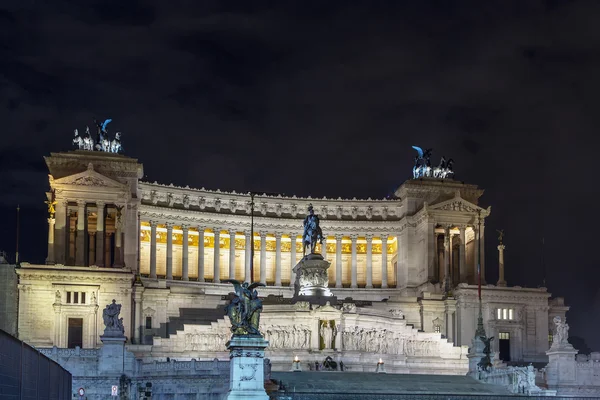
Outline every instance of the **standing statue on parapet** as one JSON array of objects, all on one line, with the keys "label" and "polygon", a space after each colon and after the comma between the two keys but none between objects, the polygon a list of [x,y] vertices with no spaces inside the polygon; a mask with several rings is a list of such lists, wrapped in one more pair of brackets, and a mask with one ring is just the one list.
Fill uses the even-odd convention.
[{"label": "standing statue on parapet", "polygon": [[303,223],[304,232],[303,233],[303,255],[306,256],[306,248],[310,246],[310,254],[315,253],[315,249],[317,242],[323,245],[323,234],[319,224],[319,218],[314,212],[313,204],[309,204],[308,209],[309,215],[306,216]]},{"label": "standing statue on parapet", "polygon": [[569,345],[568,338],[569,325],[560,316],[556,316],[552,319],[556,327],[555,332],[553,339],[552,347],[562,346]]},{"label": "standing statue on parapet", "polygon": [[108,332],[112,332],[124,334],[123,318],[118,318],[121,310],[121,304],[116,304],[116,300],[112,299],[112,304],[107,305],[103,312],[103,321],[105,325],[105,334]]},{"label": "standing statue on parapet", "polygon": [[247,282],[241,283],[233,278],[220,281],[224,283],[233,283],[235,291],[235,297],[227,307],[225,311],[229,318],[231,323],[231,330],[234,335],[260,335],[259,326],[260,313],[262,310],[262,302],[258,297],[258,293],[254,288],[261,286],[266,286],[262,283],[257,282],[250,284]]}]

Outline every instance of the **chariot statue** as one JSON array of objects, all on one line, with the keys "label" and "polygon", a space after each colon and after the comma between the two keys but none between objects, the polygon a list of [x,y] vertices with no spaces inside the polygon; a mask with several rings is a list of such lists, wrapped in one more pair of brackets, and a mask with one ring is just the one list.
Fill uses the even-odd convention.
[{"label": "chariot statue", "polygon": [[113,140],[110,140],[107,129],[107,126],[113,119],[107,119],[101,123],[94,119],[94,124],[97,128],[96,140],[93,140],[89,127],[86,127],[86,137],[80,137],[77,129],[74,130],[74,135],[73,144],[77,146],[80,150],[95,151],[102,151],[106,152],[117,153],[122,150],[121,139],[121,132],[117,132]]},{"label": "chariot statue", "polygon": [[229,318],[231,323],[231,330],[234,335],[257,335],[261,336],[259,329],[260,312],[262,311],[262,303],[255,288],[261,286],[266,286],[262,283],[257,282],[250,284],[247,282],[242,283],[233,279],[222,280],[223,283],[233,283],[235,291],[235,297],[227,307],[225,311]]},{"label": "chariot statue", "polygon": [[308,209],[309,214],[305,218],[303,224],[304,231],[303,232],[303,254],[305,257],[307,247],[311,248],[310,249],[310,254],[315,253],[315,249],[317,242],[321,244],[323,243],[323,234],[319,224],[319,218],[314,212],[313,204],[309,204]]},{"label": "chariot statue", "polygon": [[420,147],[416,146],[411,147],[418,152],[415,158],[415,163],[413,167],[413,179],[417,179],[425,177],[436,178],[454,178],[453,166],[454,161],[452,158],[448,159],[442,156],[438,165],[433,167],[431,164],[431,155],[433,149],[429,148],[424,150]]}]

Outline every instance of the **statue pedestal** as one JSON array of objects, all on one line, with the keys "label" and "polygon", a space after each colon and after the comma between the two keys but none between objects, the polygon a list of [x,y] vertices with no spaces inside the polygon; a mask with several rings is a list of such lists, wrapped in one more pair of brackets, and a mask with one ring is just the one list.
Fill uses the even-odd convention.
[{"label": "statue pedestal", "polygon": [[485,345],[483,341],[477,336],[472,339],[472,345],[469,349],[469,353],[467,355],[469,362],[469,370],[468,375],[473,377],[477,377],[479,369],[478,364],[485,355],[484,351]]},{"label": "statue pedestal", "polygon": [[127,339],[120,331],[108,331],[106,329],[104,335],[100,336],[103,345],[99,352],[98,371],[100,374],[107,375],[121,375],[124,371],[125,362],[124,361],[125,355],[124,346]]},{"label": "statue pedestal", "polygon": [[229,400],[268,400],[269,398],[264,388],[264,351],[269,342],[258,336],[238,336],[234,335],[226,345],[230,353],[230,386],[227,398]]},{"label": "statue pedestal", "polygon": [[295,285],[295,294],[294,299],[297,301],[309,301],[315,303],[311,299],[327,297],[326,301],[331,301],[332,294],[328,287],[328,276],[327,271],[330,266],[330,262],[326,261],[321,254],[312,253],[302,258],[302,259],[293,269],[297,277]]},{"label": "statue pedestal", "polygon": [[576,361],[575,357],[578,352],[573,346],[567,343],[568,344],[552,345],[551,347],[546,353],[549,358],[549,362],[546,367],[546,378],[549,389],[555,388],[561,385],[572,385],[576,383]]}]

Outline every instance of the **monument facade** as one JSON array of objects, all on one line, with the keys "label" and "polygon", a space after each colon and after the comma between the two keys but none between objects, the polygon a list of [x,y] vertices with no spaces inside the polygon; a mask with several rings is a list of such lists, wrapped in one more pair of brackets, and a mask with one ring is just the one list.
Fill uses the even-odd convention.
[{"label": "monument facade", "polygon": [[[275,370],[289,370],[293,358],[298,355],[304,370],[330,356],[351,370],[374,370],[380,357],[386,362],[386,372],[460,374],[468,372],[467,349],[473,337],[477,318],[477,261],[481,250],[481,269],[485,278],[485,221],[492,209],[479,204],[483,189],[454,180],[453,161],[444,159],[432,167],[430,150],[418,152],[412,178],[400,185],[391,199],[320,199],[225,192],[141,181],[144,165],[120,153],[122,136],[108,135],[106,121],[98,126],[98,136],[74,140],[77,150],[52,154],[45,158],[49,170],[47,262],[43,265],[22,263],[19,273],[19,337],[38,348],[99,348],[104,316],[98,304],[121,304],[119,325],[129,350],[139,359],[164,361],[167,357],[188,360],[228,359],[227,343],[231,326],[224,313],[231,287],[230,281],[261,283],[261,334],[271,343],[265,351]],[[546,361],[553,317],[564,318],[568,308],[561,299],[552,299],[546,289],[483,284],[484,329],[495,338],[490,349],[506,361]],[[299,292],[333,298],[317,304],[292,300]],[[312,261],[329,267],[310,272]]]}]

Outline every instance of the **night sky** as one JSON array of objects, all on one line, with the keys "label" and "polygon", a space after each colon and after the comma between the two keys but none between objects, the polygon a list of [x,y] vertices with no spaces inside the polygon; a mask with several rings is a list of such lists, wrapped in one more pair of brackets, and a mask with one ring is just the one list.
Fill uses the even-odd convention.
[{"label": "night sky", "polygon": [[596,145],[600,115],[598,108],[600,88],[600,1],[417,1],[358,2],[138,1],[107,0],[79,2],[21,0],[0,4],[0,247],[14,257],[16,206],[21,204],[21,260],[42,263],[46,255],[47,226],[44,199],[48,184],[43,155],[72,149],[73,129],[81,131],[95,119],[113,118],[108,132],[123,131],[124,153],[144,162],[145,180],[225,190],[262,191],[318,197],[384,198],[410,176],[415,153],[411,145],[433,148],[433,163],[443,155],[455,159],[456,179],[485,188],[480,205],[493,207],[486,224],[487,280],[497,282],[497,229],[505,229],[506,278],[510,284],[538,288],[544,281],[554,296],[564,296],[572,309],[567,315],[572,335],[582,338],[593,350],[600,351],[600,281],[596,207],[597,197]]}]

